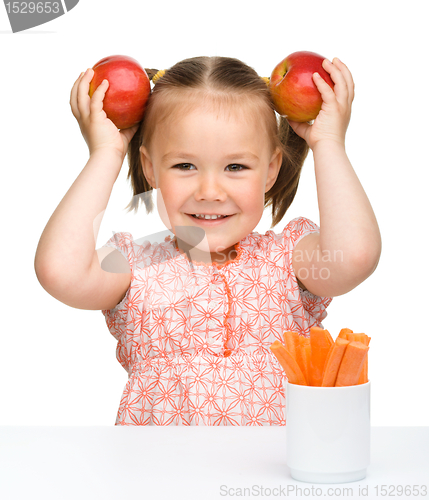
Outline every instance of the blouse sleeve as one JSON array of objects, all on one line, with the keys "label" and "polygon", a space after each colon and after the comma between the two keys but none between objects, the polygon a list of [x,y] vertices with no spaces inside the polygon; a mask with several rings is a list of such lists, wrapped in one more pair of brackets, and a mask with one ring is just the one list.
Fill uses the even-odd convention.
[{"label": "blouse sleeve", "polygon": [[131,278],[131,283],[123,299],[113,309],[107,310],[102,310],[102,312],[105,317],[107,325],[112,335],[119,341],[126,328],[129,305],[136,264],[135,251],[133,239],[131,233],[116,233],[102,246],[114,248],[119,251],[128,261],[132,275]]},{"label": "blouse sleeve", "polygon": [[327,306],[332,302],[332,297],[322,297],[315,295],[308,291],[302,289],[299,285],[293,269],[292,260],[292,256],[293,250],[298,242],[304,237],[312,233],[318,233],[320,230],[317,224],[304,217],[300,217],[293,220],[287,224],[282,233],[284,244],[287,250],[287,263],[293,280],[298,288],[304,309],[308,312],[311,321],[310,326],[322,326],[321,323],[327,316]]}]

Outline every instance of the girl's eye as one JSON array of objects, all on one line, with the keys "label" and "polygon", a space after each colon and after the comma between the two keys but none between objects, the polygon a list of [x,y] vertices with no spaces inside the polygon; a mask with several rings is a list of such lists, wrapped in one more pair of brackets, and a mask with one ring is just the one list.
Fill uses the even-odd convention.
[{"label": "girl's eye", "polygon": [[[173,167],[183,171],[188,171],[196,167],[192,164],[188,163],[181,163],[183,164],[178,164]],[[237,172],[249,168],[239,164],[231,164],[226,167],[226,168],[233,172]]]},{"label": "girl's eye", "polygon": [[244,166],[239,164],[231,164],[230,166],[229,164],[227,168],[232,168],[231,172],[232,171],[240,171],[248,168]]},{"label": "girl's eye", "polygon": [[187,163],[181,163],[183,164],[178,164],[173,167],[174,168],[178,168],[180,170],[190,170],[190,167],[193,167],[194,165]]}]

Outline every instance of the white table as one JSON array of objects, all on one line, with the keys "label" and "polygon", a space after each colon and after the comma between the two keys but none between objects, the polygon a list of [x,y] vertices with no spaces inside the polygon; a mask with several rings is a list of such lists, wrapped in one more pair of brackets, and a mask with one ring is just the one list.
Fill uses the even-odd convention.
[{"label": "white table", "polygon": [[[285,462],[285,427],[11,427],[0,427],[0,500],[99,500],[145,500],[169,499],[204,500],[230,498],[318,498],[322,496],[340,498],[429,498],[429,427],[373,427],[371,438],[371,460],[366,479],[358,482],[333,485],[319,485],[295,481],[291,478]],[[411,495],[399,494],[399,485],[411,487]]]}]

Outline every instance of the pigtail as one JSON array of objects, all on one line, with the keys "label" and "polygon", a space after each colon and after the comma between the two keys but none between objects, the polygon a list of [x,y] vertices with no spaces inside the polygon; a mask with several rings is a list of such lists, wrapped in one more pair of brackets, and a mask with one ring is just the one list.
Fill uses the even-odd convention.
[{"label": "pigtail", "polygon": [[[135,134],[134,135],[129,144],[127,153],[129,168],[127,179],[130,179],[131,187],[134,195],[126,208],[128,212],[133,210],[137,212],[142,200],[145,206],[147,214],[151,213],[154,208],[153,197],[146,194],[153,189],[143,174],[143,170],[141,160],[140,148],[142,141],[142,131],[143,131],[145,115],[144,115]],[[151,82],[153,78],[158,72],[158,69],[154,69],[144,68]]]},{"label": "pigtail", "polygon": [[153,69],[145,68],[145,70],[148,76],[150,81],[152,81],[153,78],[158,71],[157,69]]},{"label": "pigtail", "polygon": [[142,200],[146,208],[148,214],[152,212],[154,207],[152,196],[148,196],[149,192],[153,189],[145,177],[143,171],[141,160],[140,148],[141,142],[141,134],[143,122],[141,122],[139,127],[129,144],[127,153],[129,168],[127,179],[130,179],[132,190],[134,195],[126,208],[128,212],[133,210],[137,212]]},{"label": "pigtail", "polygon": [[265,195],[265,206],[272,205],[272,228],[280,222],[291,204],[296,194],[303,165],[309,151],[309,147],[305,140],[300,137],[295,133],[285,117],[279,116],[279,137],[282,147],[283,158],[281,167],[276,182],[272,187]]}]

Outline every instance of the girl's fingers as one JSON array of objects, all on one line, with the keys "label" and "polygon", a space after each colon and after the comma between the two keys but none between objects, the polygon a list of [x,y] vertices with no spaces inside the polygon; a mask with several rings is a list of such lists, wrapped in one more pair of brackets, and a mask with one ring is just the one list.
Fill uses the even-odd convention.
[{"label": "girl's fingers", "polygon": [[100,113],[103,109],[103,101],[107,90],[109,86],[108,80],[103,80],[94,92],[90,100],[90,105],[89,103],[91,113]]},{"label": "girl's fingers", "polygon": [[331,103],[335,101],[336,101],[336,96],[330,85],[326,83],[324,79],[317,73],[313,73],[313,80],[317,88],[321,94],[323,101],[327,103]]},{"label": "girl's fingers", "polygon": [[93,76],[95,72],[90,68],[86,70],[86,71],[82,77],[77,90],[77,106],[81,116],[84,118],[88,116],[90,111],[90,107],[89,86]]},{"label": "girl's fingers", "polygon": [[334,62],[335,64],[340,70],[343,76],[347,86],[348,91],[349,103],[350,103],[350,105],[354,98],[354,83],[353,78],[350,71],[346,65],[341,61],[337,58],[334,58]]},{"label": "girl's fingers", "polygon": [[[327,59],[325,59],[322,64],[323,68],[329,73],[334,84],[334,88],[335,94],[339,100],[344,100],[348,101],[348,89],[346,81],[342,73],[341,69],[339,69],[337,65]],[[335,57],[333,61],[336,61]]]},{"label": "girl's fingers", "polygon": [[72,112],[76,119],[80,119],[80,114],[77,105],[77,95],[78,87],[83,75],[85,75],[83,71],[75,82],[71,90],[70,97],[70,104],[72,111]]}]

